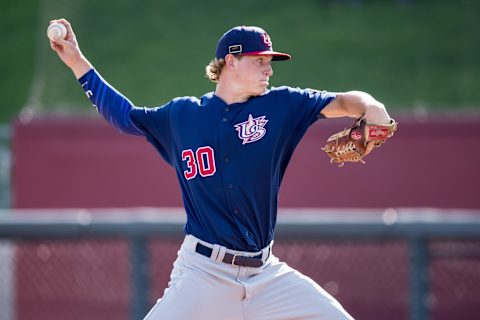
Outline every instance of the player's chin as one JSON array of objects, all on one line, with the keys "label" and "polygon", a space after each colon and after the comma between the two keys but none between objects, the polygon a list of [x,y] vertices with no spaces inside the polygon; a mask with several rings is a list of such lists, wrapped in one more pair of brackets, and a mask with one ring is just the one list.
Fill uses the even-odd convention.
[{"label": "player's chin", "polygon": [[266,92],[267,88],[263,88],[261,89],[255,90],[252,92],[252,96],[258,96],[262,95]]},{"label": "player's chin", "polygon": [[260,81],[260,82],[258,86],[260,93],[263,93],[268,87],[269,86],[269,82],[267,81]]}]

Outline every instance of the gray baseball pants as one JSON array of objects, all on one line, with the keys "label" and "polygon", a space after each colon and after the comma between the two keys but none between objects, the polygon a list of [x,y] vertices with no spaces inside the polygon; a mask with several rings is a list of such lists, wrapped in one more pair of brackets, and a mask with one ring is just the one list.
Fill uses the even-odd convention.
[{"label": "gray baseball pants", "polygon": [[[220,246],[206,243],[188,234],[180,249],[171,274],[171,280],[163,295],[143,320],[278,320],[297,319],[354,320],[338,302],[317,284],[309,278],[280,261],[272,254],[270,246],[257,253],[248,253],[253,256],[262,253],[262,258],[265,262],[263,266],[259,268],[233,266],[222,262],[225,251],[236,255],[242,252],[230,250]],[[198,242],[213,249],[210,259],[194,251]]]}]

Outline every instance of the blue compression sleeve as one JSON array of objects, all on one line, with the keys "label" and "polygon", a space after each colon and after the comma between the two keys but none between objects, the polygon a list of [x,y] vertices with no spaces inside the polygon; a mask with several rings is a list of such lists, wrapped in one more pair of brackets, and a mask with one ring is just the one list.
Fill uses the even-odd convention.
[{"label": "blue compression sleeve", "polygon": [[78,79],[87,96],[91,101],[93,105],[97,110],[110,124],[121,132],[134,135],[145,135],[140,129],[136,127],[130,118],[129,113],[135,107],[130,101],[105,81],[95,69],[91,69],[79,79]]}]

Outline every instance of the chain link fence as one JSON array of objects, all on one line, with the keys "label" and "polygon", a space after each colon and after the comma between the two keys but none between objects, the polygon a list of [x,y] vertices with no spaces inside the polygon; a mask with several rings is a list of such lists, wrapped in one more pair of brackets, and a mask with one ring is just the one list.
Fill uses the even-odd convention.
[{"label": "chain link fence", "polygon": [[[400,220],[386,224],[382,217],[361,219],[354,214],[331,221],[331,217],[305,219],[300,215],[280,220],[273,252],[279,258],[310,277],[341,302],[356,319],[431,319],[440,320],[473,318],[480,310],[480,218],[478,214],[462,216],[454,222],[450,219],[417,220],[408,222]],[[173,262],[182,240],[182,218],[162,220],[162,213],[158,212],[157,218],[142,219],[133,211],[130,218],[126,219],[106,215],[101,220],[80,218],[66,219],[69,214],[46,220],[35,214],[35,218],[0,218],[0,250],[4,250],[0,264],[1,275],[0,298],[10,303],[9,307],[0,309],[0,320],[54,319],[140,319],[163,293],[168,281]],[[412,247],[411,238],[424,242],[425,256],[412,254],[416,247]],[[420,310],[413,308],[412,297],[420,297]],[[423,288],[426,292],[413,292],[412,288]],[[146,301],[137,301],[143,294]]]}]

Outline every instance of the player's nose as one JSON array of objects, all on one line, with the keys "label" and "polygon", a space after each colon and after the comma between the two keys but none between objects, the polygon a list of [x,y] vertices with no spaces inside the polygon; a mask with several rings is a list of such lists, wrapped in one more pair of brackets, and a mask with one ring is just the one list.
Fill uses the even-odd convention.
[{"label": "player's nose", "polygon": [[269,77],[271,77],[273,74],[273,69],[271,65],[269,63],[266,69],[265,68],[264,74]]}]

